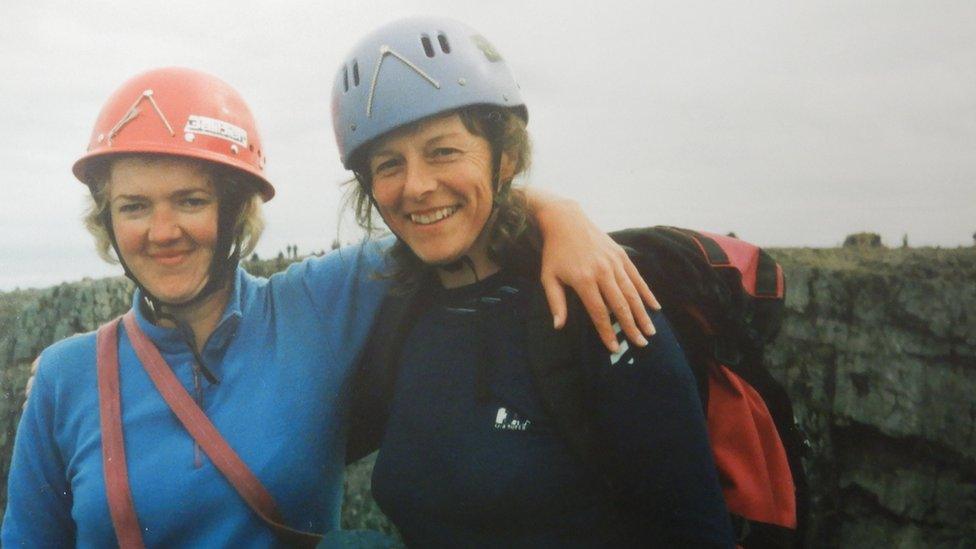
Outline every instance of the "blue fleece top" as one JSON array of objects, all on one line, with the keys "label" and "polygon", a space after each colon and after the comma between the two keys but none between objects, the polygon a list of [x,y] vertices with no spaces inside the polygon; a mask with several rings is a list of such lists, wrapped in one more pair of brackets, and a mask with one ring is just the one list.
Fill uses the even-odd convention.
[{"label": "blue fleece top", "polygon": [[[412,547],[732,547],[731,527],[712,458],[696,383],[664,315],[653,315],[657,333],[644,350],[622,345],[622,352],[609,356],[591,325],[582,330],[579,361],[593,383],[593,418],[604,475],[593,473],[570,447],[542,404],[528,362],[525,320],[531,313],[527,294],[539,283],[502,272],[476,284],[443,292],[413,326],[403,346],[387,427],[373,474],[373,496]],[[623,507],[611,507],[609,500],[616,495]],[[612,492],[604,482],[609,478],[618,484]]]},{"label": "blue fleece top", "polygon": [[[219,380],[217,386],[202,381],[203,410],[232,447],[272,494],[289,526],[319,533],[338,527],[345,445],[341,421],[342,391],[348,371],[364,341],[387,285],[368,276],[380,265],[377,251],[352,248],[292,265],[287,271],[262,280],[238,269],[227,308],[203,350],[202,359]],[[3,547],[106,547],[118,545],[108,510],[104,483],[96,373],[95,333],[86,333],[60,341],[44,351],[17,434],[8,483],[8,501],[1,534]],[[121,325],[119,349],[122,417],[131,490],[144,541],[148,547],[266,547],[279,545],[274,536],[206,457],[167,406],[139,362]],[[152,325],[134,305],[139,325],[151,338],[186,389],[194,395],[191,351],[176,330]]]}]

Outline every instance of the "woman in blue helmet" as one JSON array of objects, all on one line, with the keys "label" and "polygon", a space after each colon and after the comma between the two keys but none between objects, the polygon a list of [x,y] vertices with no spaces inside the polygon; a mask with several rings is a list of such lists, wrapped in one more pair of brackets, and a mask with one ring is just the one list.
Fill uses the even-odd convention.
[{"label": "woman in blue helmet", "polygon": [[[290,528],[320,533],[337,528],[345,447],[342,388],[388,284],[368,276],[379,264],[377,253],[367,248],[306,260],[267,280],[249,275],[237,264],[261,235],[260,206],[275,194],[265,175],[262,143],[248,106],[233,88],[212,75],[188,69],[167,68],[150,71],[128,80],[109,98],[96,122],[87,153],[75,165],[75,174],[91,189],[92,201],[86,221],[104,256],[119,262],[137,287],[131,310],[103,338],[87,332],[58,342],[42,351],[33,389],[20,422],[10,470],[2,537],[3,547],[94,546],[205,546],[266,547],[295,539],[269,527],[237,491],[206,446],[192,437],[165,397],[137,343],[145,340],[162,358],[188,408],[198,408],[266,491],[276,511],[270,517]],[[115,351],[115,373],[103,377],[103,360],[102,350]]]},{"label": "woman in blue helmet", "polygon": [[[652,315],[658,332],[647,347],[607,355],[592,327],[579,325],[555,354],[567,354],[582,378],[560,378],[577,384],[586,396],[574,421],[556,414],[560,372],[540,372],[530,337],[540,295],[538,233],[511,181],[529,165],[528,113],[517,86],[498,51],[474,30],[452,20],[424,18],[396,21],[369,34],[353,50],[340,69],[333,90],[334,126],[343,162],[354,174],[358,220],[369,229],[377,213],[398,238],[389,253],[392,264],[383,274],[394,282],[380,317],[400,319],[393,333],[373,334],[386,344],[368,349],[354,390],[353,442],[362,436],[364,449],[381,444],[373,475],[373,495],[409,544],[421,547],[732,546],[731,530],[715,470],[694,378],[663,314]],[[595,463],[573,450],[574,429],[592,429],[587,439],[601,448]]]}]

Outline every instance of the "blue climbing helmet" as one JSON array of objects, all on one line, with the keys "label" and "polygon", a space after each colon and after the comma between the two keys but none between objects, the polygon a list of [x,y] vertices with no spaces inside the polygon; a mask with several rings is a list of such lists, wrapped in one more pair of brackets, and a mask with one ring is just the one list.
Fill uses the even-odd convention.
[{"label": "blue climbing helmet", "polygon": [[526,121],[528,115],[517,84],[503,58],[487,40],[475,30],[455,20],[445,18],[419,17],[399,20],[380,27],[363,38],[346,57],[335,78],[332,99],[333,124],[341,159],[347,170],[352,168],[352,160],[363,145],[399,127],[441,113],[467,106],[484,104],[512,108]]}]

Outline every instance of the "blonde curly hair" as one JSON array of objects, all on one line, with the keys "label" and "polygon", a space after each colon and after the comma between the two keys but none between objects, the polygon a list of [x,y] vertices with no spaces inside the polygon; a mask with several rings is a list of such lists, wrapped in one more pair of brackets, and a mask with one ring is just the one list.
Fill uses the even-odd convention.
[{"label": "blonde curly hair", "polygon": [[195,167],[205,173],[218,192],[218,201],[237,199],[242,205],[233,226],[235,230],[234,243],[240,251],[240,257],[245,258],[253,252],[265,226],[261,210],[262,199],[258,191],[259,187],[250,176],[238,170],[218,164],[192,158],[140,153],[114,155],[93,164],[86,174],[86,181],[91,192],[83,220],[85,227],[94,238],[97,252],[102,259],[113,264],[119,263],[112,245],[109,223],[111,170],[114,163],[123,159],[133,159],[150,164],[176,159]]}]

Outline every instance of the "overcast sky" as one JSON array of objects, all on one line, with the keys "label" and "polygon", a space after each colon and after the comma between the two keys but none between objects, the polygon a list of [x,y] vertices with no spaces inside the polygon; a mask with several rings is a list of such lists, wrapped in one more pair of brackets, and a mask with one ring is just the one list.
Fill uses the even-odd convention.
[{"label": "overcast sky", "polygon": [[[898,245],[906,232],[912,245],[970,246],[976,223],[976,7],[974,0],[754,2],[638,1],[476,1],[470,0],[250,2],[217,0],[91,1],[4,0],[0,6],[0,175],[0,291],[121,272],[99,260],[79,220],[87,191],[70,174],[70,165],[84,151],[94,119],[108,95],[127,78],[149,68],[178,64],[212,72],[234,85],[250,103],[264,136],[268,173],[279,192],[264,210],[269,224],[257,253],[269,257],[293,242],[302,253],[327,248],[337,232],[341,182],[346,176],[337,159],[329,112],[331,81],[340,60],[360,36],[386,21],[410,15],[446,15],[465,21],[490,39],[511,65],[528,105],[536,159],[529,183],[575,198],[606,229],[665,223],[727,233],[769,246],[834,246],[849,232],[878,231],[888,245]],[[355,235],[347,228],[339,237],[349,241]]]}]

